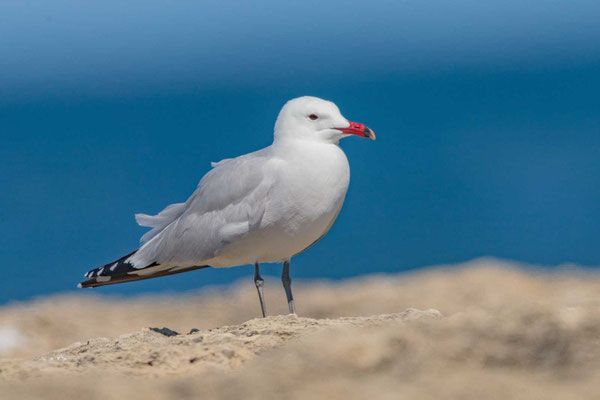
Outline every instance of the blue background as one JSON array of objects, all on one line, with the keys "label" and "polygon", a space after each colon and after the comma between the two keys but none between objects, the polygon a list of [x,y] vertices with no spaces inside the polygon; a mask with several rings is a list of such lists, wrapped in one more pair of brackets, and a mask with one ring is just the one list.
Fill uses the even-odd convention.
[{"label": "blue background", "polygon": [[[549,266],[570,262],[591,266],[600,264],[600,4],[596,1],[465,1],[275,2],[115,1],[3,1],[0,6],[0,303],[74,289],[84,272],[133,250],[145,229],[135,225],[134,212],[156,213],[169,203],[185,201],[212,162],[250,152],[270,144],[275,117],[286,100],[305,94],[334,100],[348,119],[368,124],[377,134],[377,142],[352,138],[342,142],[351,164],[352,178],[346,204],[331,232],[318,244],[292,261],[293,278],[338,278],[378,272],[391,272],[489,255]],[[182,290],[251,277],[250,267],[204,271],[95,290],[103,293]],[[267,274],[280,274],[279,266],[265,266]]]}]

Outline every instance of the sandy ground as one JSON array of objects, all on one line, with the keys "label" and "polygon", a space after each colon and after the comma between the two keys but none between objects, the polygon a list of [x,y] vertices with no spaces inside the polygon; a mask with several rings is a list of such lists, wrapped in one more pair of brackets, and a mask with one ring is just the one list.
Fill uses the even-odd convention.
[{"label": "sandy ground", "polygon": [[268,309],[274,317],[258,318],[258,302],[252,282],[207,290],[195,295],[125,298],[58,296],[0,307],[0,399],[122,399],[269,398],[472,399],[600,399],[600,275],[571,268],[561,268],[551,273],[493,260],[478,260],[460,265],[439,267],[398,275],[374,276],[335,283],[321,282],[294,282],[299,316],[280,315],[286,312],[283,290],[274,277],[266,288]]}]

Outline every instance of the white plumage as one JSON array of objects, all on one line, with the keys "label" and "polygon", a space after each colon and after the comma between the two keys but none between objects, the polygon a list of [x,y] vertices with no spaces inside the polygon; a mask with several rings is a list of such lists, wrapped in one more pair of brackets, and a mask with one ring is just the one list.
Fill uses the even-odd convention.
[{"label": "white plumage", "polygon": [[273,144],[261,150],[235,158],[212,163],[213,168],[201,179],[196,190],[185,203],[172,204],[156,215],[137,214],[136,219],[139,225],[153,228],[142,237],[142,246],[129,257],[118,261],[132,266],[127,275],[147,275],[166,270],[173,271],[195,266],[227,267],[265,262],[284,262],[319,240],[329,229],[335,220],[343,204],[350,178],[348,161],[337,141],[352,134],[374,138],[372,131],[363,125],[350,122],[343,117],[336,105],[331,102],[312,97],[302,97],[290,101],[282,108],[275,125]]}]

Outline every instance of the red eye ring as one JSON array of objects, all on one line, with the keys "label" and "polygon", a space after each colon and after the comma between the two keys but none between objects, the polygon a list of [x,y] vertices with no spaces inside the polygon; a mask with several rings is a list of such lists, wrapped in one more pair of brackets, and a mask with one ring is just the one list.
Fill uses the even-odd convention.
[{"label": "red eye ring", "polygon": [[315,114],[311,114],[310,116],[309,114],[309,119],[313,120],[313,121],[318,119],[319,117]]}]

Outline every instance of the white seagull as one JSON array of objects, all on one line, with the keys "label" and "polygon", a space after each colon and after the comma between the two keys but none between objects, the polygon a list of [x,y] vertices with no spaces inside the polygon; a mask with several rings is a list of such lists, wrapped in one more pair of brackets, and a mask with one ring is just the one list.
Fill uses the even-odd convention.
[{"label": "white seagull", "polygon": [[263,316],[267,315],[263,293],[263,281],[259,271],[259,263],[283,262],[282,278],[290,313],[295,313],[289,268],[291,258],[310,247],[328,232],[342,208],[350,178],[349,165],[345,154],[338,145],[339,139],[353,135],[375,139],[374,132],[363,124],[347,121],[333,102],[307,96],[289,100],[281,110],[275,124],[273,144],[258,151],[212,164],[213,168],[200,181],[195,191],[185,203],[172,204],[156,215],[136,214],[138,225],[154,228],[142,236],[139,249],[113,262],[85,273],[86,280],[78,287],[93,287],[152,278],[208,267],[219,268],[255,264],[254,280],[257,288]]}]

